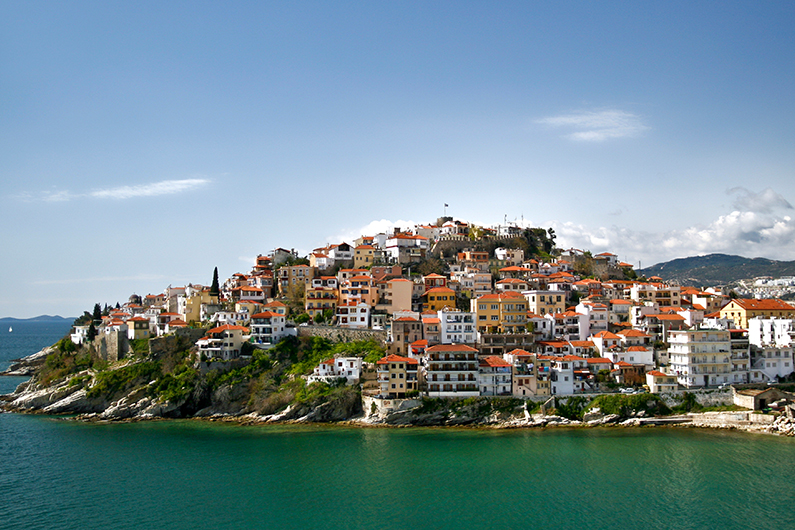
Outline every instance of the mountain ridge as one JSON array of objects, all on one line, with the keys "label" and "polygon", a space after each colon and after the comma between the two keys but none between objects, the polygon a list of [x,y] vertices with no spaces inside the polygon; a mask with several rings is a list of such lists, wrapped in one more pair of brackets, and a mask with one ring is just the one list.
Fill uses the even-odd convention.
[{"label": "mountain ridge", "polygon": [[714,286],[731,284],[740,280],[766,276],[778,277],[795,275],[795,261],[779,261],[760,257],[750,258],[734,255],[716,253],[702,256],[679,258],[641,269],[638,273],[647,277],[658,276],[668,281],[676,280],[683,285],[706,286]]}]

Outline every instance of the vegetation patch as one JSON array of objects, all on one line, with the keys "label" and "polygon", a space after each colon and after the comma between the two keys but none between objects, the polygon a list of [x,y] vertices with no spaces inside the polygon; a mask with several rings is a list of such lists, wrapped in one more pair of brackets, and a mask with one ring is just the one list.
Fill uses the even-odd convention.
[{"label": "vegetation patch", "polygon": [[620,394],[603,395],[596,398],[588,405],[587,410],[593,410],[597,408],[604,414],[615,414],[623,417],[627,417],[640,412],[650,415],[657,416],[670,414],[671,410],[666,405],[658,395],[645,393],[628,395]]}]

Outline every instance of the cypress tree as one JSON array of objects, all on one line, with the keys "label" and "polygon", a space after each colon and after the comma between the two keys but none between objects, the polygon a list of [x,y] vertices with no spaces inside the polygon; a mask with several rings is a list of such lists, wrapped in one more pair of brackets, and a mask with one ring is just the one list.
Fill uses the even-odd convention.
[{"label": "cypress tree", "polygon": [[102,312],[101,307],[99,303],[96,303],[93,310],[93,315],[92,317],[95,322],[101,322],[102,318]]},{"label": "cypress tree", "polygon": [[210,290],[210,296],[219,296],[220,292],[219,284],[218,273],[217,267],[214,268],[213,278]]}]

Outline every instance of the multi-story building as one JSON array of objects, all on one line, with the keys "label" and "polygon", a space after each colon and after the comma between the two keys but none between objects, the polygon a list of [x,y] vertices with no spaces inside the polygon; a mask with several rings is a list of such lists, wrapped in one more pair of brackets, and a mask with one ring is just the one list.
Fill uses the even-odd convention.
[{"label": "multi-story building", "polygon": [[455,293],[452,289],[445,287],[435,287],[425,292],[424,297],[426,301],[423,304],[423,311],[438,311],[444,308],[456,308],[456,297]]},{"label": "multi-story building", "polygon": [[340,296],[340,303],[344,303],[356,300],[364,302],[372,307],[376,305],[378,301],[378,291],[373,278],[368,275],[355,275],[341,281],[339,290]]},{"label": "multi-story building", "polygon": [[721,384],[730,383],[732,378],[731,345],[731,339],[730,332],[726,330],[708,329],[696,329],[692,330],[677,330],[668,332],[670,372],[677,375],[678,383],[686,388],[715,386]]},{"label": "multi-story building", "polygon": [[384,397],[395,398],[405,398],[407,392],[419,391],[419,360],[392,354],[377,361],[377,378],[380,388],[380,395]]},{"label": "multi-story building", "polygon": [[649,387],[649,391],[656,394],[665,393],[672,393],[678,390],[677,376],[674,374],[667,374],[657,370],[646,372],[646,383]]},{"label": "multi-story building", "polygon": [[681,287],[668,285],[663,283],[635,283],[629,290],[629,298],[638,303],[652,302],[657,304],[661,307],[679,307],[681,304]]},{"label": "multi-story building", "polygon": [[480,359],[478,371],[478,379],[480,390],[480,395],[485,396],[510,396],[512,387],[512,364],[501,357],[497,356],[487,356]]},{"label": "multi-story building", "polygon": [[550,367],[551,361],[546,358],[539,360],[536,354],[522,349],[515,349],[502,356],[512,365],[512,396],[521,398],[539,396],[550,396]]},{"label": "multi-story building", "polygon": [[198,352],[201,357],[205,359],[220,359],[226,361],[240,357],[241,353],[241,347],[247,338],[243,336],[249,332],[248,328],[241,326],[227,325],[208,330],[206,336],[197,341]]},{"label": "multi-story building", "polygon": [[559,313],[565,311],[566,305],[566,296],[565,292],[559,291],[535,290],[529,290],[522,293],[527,301],[527,309],[532,312],[539,315],[545,315],[549,313]]},{"label": "multi-story building", "polygon": [[434,397],[474,397],[479,395],[478,380],[478,350],[467,345],[435,345],[427,348],[426,353],[428,357],[426,374],[426,378],[428,395]]},{"label": "multi-story building", "polygon": [[285,266],[278,269],[277,276],[279,291],[282,295],[286,295],[300,285],[307,286],[316,275],[316,268],[301,264],[303,265]]},{"label": "multi-story building", "polygon": [[126,319],[128,340],[143,339],[147,339],[151,337],[150,326],[150,321],[148,318],[140,317],[134,317]]},{"label": "multi-story building", "polygon": [[369,327],[370,315],[370,305],[365,302],[355,299],[348,299],[350,300],[339,303],[336,310],[336,319],[337,325],[342,327],[360,329]]},{"label": "multi-story building", "polygon": [[733,299],[719,311],[721,318],[731,318],[737,327],[747,329],[749,325],[749,320],[756,317],[766,318],[795,319],[795,307],[781,300],[775,299],[766,299],[762,300],[750,299]]},{"label": "multi-story building", "polygon": [[749,328],[748,339],[751,345],[752,359],[751,382],[763,381],[772,381],[789,376],[795,369],[793,346],[795,342],[795,323],[792,319],[764,318],[755,317],[749,320]]},{"label": "multi-story building", "polygon": [[263,349],[268,349],[280,341],[286,334],[286,317],[277,313],[268,311],[264,311],[251,316],[250,326],[251,336],[250,341],[254,344]]},{"label": "multi-story building", "polygon": [[354,268],[365,268],[373,264],[374,248],[372,245],[362,245],[355,247],[353,255]]},{"label": "multi-story building", "polygon": [[336,289],[326,288],[311,288],[305,292],[305,312],[315,319],[326,311],[330,311],[332,315],[336,313],[338,302]]},{"label": "multi-story building", "polygon": [[402,316],[392,320],[389,330],[389,341],[388,352],[398,354],[410,354],[410,344],[423,338],[423,327],[421,319],[409,316]]},{"label": "multi-story building", "polygon": [[595,334],[609,329],[609,309],[607,305],[589,301],[584,301],[576,306],[576,312],[587,316],[587,324],[588,334]]},{"label": "multi-story building", "polygon": [[319,364],[307,378],[307,383],[320,382],[331,383],[339,379],[344,378],[347,384],[354,384],[360,380],[362,368],[362,359],[359,357],[339,357],[329,359]]},{"label": "multi-story building", "polygon": [[471,307],[471,312],[477,314],[477,330],[481,333],[522,333],[526,332],[528,304],[525,298],[517,292],[506,291],[498,294],[487,294],[470,301]]},{"label": "multi-story building", "polygon": [[454,344],[452,343],[474,345],[477,341],[477,335],[475,323],[476,314],[469,312],[464,312],[456,309],[448,308],[443,308],[437,312],[439,322],[440,342],[443,344]]}]

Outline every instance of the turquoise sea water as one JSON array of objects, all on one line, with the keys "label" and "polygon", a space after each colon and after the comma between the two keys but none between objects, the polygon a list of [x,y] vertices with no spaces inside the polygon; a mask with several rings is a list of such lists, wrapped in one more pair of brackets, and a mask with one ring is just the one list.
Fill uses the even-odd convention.
[{"label": "turquoise sea water", "polygon": [[248,427],[185,420],[179,421],[109,425],[82,424],[40,416],[0,414],[0,528],[216,529],[235,528],[376,528],[380,529],[537,528],[665,528],[688,529],[793,528],[792,506],[795,496],[795,440],[740,433],[655,428],[626,429],[486,431],[438,429],[366,429],[286,426]]}]

